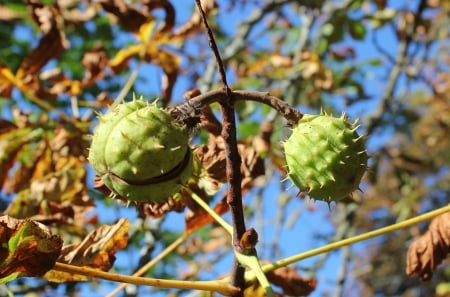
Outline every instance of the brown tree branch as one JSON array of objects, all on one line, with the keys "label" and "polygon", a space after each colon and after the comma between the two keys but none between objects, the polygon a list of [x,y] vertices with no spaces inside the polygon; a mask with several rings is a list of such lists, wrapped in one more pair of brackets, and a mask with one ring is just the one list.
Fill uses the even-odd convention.
[{"label": "brown tree branch", "polygon": [[[233,230],[233,236],[232,243],[234,249],[239,249],[240,240],[246,230],[242,201],[242,195],[241,184],[242,178],[240,170],[241,164],[241,158],[238,151],[236,133],[235,105],[232,94],[227,82],[225,68],[212,32],[208,24],[205,13],[202,7],[200,0],[196,0],[197,7],[201,14],[204,26],[207,32],[210,47],[214,54],[219,70],[220,77],[222,82],[222,88],[227,100],[220,101],[220,106],[222,117],[222,129],[221,134],[224,141],[224,146],[226,162],[226,172],[228,189],[227,200],[232,218]],[[243,296],[245,269],[238,262],[235,258],[232,273],[230,280],[232,285],[241,288],[241,291],[234,296]]]},{"label": "brown tree branch", "polygon": [[[213,33],[209,26],[200,0],[196,0],[196,4],[202,18],[207,34],[210,47],[213,51],[218,68],[222,85],[222,89],[201,95],[188,101],[188,105],[194,108],[194,112],[198,112],[207,104],[214,102],[218,102],[220,106],[222,118],[222,128],[221,135],[224,140],[225,148],[227,185],[228,189],[227,200],[232,218],[233,230],[233,248],[238,249],[241,253],[241,239],[246,231],[245,221],[242,202],[242,195],[241,182],[242,178],[240,170],[241,162],[241,158],[238,151],[236,133],[235,104],[235,100],[249,100],[258,101],[270,105],[288,119],[290,125],[295,125],[302,116],[302,114],[277,98],[266,93],[242,91],[232,92],[227,83],[226,72],[223,61],[221,58]],[[245,269],[235,260],[234,266],[230,280],[232,285],[243,289],[245,284],[244,277]],[[181,110],[189,110],[186,106],[179,109]],[[234,296],[242,296],[242,291]]]},{"label": "brown tree branch", "polygon": [[[286,119],[291,126],[295,126],[304,115],[298,110],[292,107],[281,99],[271,95],[267,92],[250,91],[242,90],[231,91],[231,100],[233,103],[239,101],[255,101],[269,106],[274,109]],[[193,109],[197,111],[201,110],[202,107],[213,103],[218,103],[222,104],[229,101],[229,97],[223,89],[210,91],[192,98],[188,102],[183,104],[180,108]]]}]

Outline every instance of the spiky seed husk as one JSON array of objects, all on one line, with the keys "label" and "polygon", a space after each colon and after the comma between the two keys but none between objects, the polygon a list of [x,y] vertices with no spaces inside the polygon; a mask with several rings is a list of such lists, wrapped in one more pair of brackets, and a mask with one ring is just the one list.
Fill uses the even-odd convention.
[{"label": "spiky seed husk", "polygon": [[178,192],[183,184],[185,184],[192,174],[193,158],[188,137],[183,128],[179,126],[167,112],[159,108],[154,104],[149,104],[142,100],[133,100],[132,102],[124,103],[110,110],[104,115],[99,117],[99,123],[94,133],[89,154],[89,161],[106,186],[114,193],[130,201],[145,202],[161,202]]},{"label": "spiky seed husk", "polygon": [[367,167],[368,157],[365,146],[365,139],[358,135],[356,123],[350,123],[344,113],[341,117],[334,117],[323,113],[319,115],[305,115],[294,128],[291,135],[284,145],[289,180],[303,192],[307,193],[312,198],[328,202],[340,200],[347,197],[358,188],[362,177]]}]

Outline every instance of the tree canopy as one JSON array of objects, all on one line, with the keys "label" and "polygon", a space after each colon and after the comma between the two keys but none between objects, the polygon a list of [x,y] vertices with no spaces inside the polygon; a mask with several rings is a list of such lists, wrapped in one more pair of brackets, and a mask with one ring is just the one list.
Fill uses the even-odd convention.
[{"label": "tree canopy", "polygon": [[[0,295],[22,296],[33,291],[37,296],[82,294],[115,296],[126,288],[114,282],[129,284],[123,296],[139,296],[158,291],[164,296],[192,296],[194,290],[200,290],[199,296],[264,296],[274,291],[281,296],[449,296],[449,267],[444,263],[450,248],[449,202],[450,186],[450,79],[449,40],[450,4],[449,0],[386,1],[378,0],[174,1],[164,0],[0,1],[0,224]],[[141,97],[172,115],[188,135],[197,174],[164,200],[134,202],[111,191],[100,176],[96,176],[88,159],[93,133],[107,110]],[[308,196],[308,189],[296,189],[289,180],[283,147],[300,119],[308,114],[323,114],[348,117],[358,135],[364,137],[369,158],[366,171],[357,190],[339,201],[325,203]],[[268,281],[257,274],[260,261]],[[325,161],[319,160],[308,165],[313,167]],[[316,142],[307,150],[319,149]]]}]

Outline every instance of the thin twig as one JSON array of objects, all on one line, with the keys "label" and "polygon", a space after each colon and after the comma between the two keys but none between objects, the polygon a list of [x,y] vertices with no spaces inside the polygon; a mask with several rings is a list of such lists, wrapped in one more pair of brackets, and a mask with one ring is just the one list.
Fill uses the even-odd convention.
[{"label": "thin twig", "polygon": [[[229,40],[227,47],[223,51],[222,60],[225,66],[230,60],[235,58],[237,54],[247,48],[249,42],[248,38],[251,32],[254,28],[267,14],[271,13],[280,7],[288,3],[294,2],[298,2],[298,0],[275,0],[271,1],[268,1],[262,5],[259,9],[253,11],[243,22],[239,22],[236,26],[238,28],[231,40]],[[216,63],[210,62],[206,67],[203,77],[199,80],[199,87],[204,91],[210,88],[212,84],[216,65]]]},{"label": "thin twig", "polygon": [[[181,244],[190,236],[191,232],[187,231],[184,233],[176,240],[167,247],[160,253],[154,258],[146,264],[133,274],[134,277],[139,277],[143,275],[151,269],[149,268],[151,268],[174,250]],[[129,284],[127,283],[121,283],[119,286],[109,293],[106,297],[113,297],[115,296]]]},{"label": "thin twig", "polygon": [[194,192],[188,187],[185,187],[184,190],[189,193],[189,194],[194,201],[201,206],[203,210],[204,210],[223,228],[231,235],[233,234],[233,229],[231,225],[227,222],[219,215],[212,209],[210,208],[208,204],[204,201]]},{"label": "thin twig", "polygon": [[208,39],[210,48],[211,48],[214,54],[216,63],[218,65],[220,77],[221,80],[224,88],[228,91],[230,90],[227,81],[225,68],[216,43],[213,33],[211,29],[208,24],[205,12],[204,11],[201,4],[201,0],[196,0],[196,4],[199,10],[202,17],[203,23],[207,32]]}]

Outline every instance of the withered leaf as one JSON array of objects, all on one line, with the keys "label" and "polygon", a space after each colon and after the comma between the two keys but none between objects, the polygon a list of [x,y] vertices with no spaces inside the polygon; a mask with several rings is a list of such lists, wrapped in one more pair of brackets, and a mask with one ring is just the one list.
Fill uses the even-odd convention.
[{"label": "withered leaf", "polygon": [[[197,205],[198,204],[190,203],[188,201],[189,210],[186,214],[185,218],[186,226],[186,231],[194,231],[198,229],[215,221],[205,210]],[[219,200],[213,209],[219,216],[225,213],[230,209],[226,201],[226,196]],[[208,198],[203,198],[204,201]],[[191,200],[193,198],[188,198]],[[190,205],[190,204],[194,204],[195,205]]]},{"label": "withered leaf", "polygon": [[[220,136],[215,136],[210,133],[208,144],[198,146],[193,150],[196,157],[200,162],[204,171],[205,176],[201,179],[200,184],[206,191],[209,194],[215,194],[220,188],[226,180],[226,170],[225,172],[226,162],[223,138]],[[255,179],[260,176],[264,175],[265,171],[264,162],[258,153],[254,148],[243,143],[238,143],[238,148],[242,161],[241,165],[242,181],[242,188],[244,192],[251,188]]]},{"label": "withered leaf", "polygon": [[[169,212],[173,211],[178,212],[182,212],[185,207],[183,200],[178,197],[174,198],[175,197],[169,197],[164,201],[160,202],[156,202],[136,203],[136,206],[141,216],[146,216],[152,218],[160,218],[164,216]],[[178,194],[175,196],[179,196]]]},{"label": "withered leaf", "polygon": [[123,26],[125,30],[132,32],[137,32],[142,24],[145,23],[150,16],[149,14],[145,14],[147,11],[140,11],[128,5],[122,0],[112,0],[114,1],[106,0],[101,0],[100,3],[103,9],[114,16],[118,20],[116,21]]},{"label": "withered leaf", "polygon": [[264,121],[261,125],[261,127],[257,135],[253,138],[252,143],[252,145],[255,149],[260,155],[265,156],[270,152],[271,146],[271,137],[273,132],[274,124],[273,126],[273,121]]},{"label": "withered leaf", "polygon": [[165,17],[158,31],[162,33],[166,32],[170,32],[174,26],[175,22],[175,9],[170,1],[166,0],[160,0],[156,1],[145,1],[145,4],[149,11],[151,11],[155,9],[163,9],[165,13]]},{"label": "withered leaf", "polygon": [[[114,254],[119,250],[125,247],[128,243],[128,238],[129,220],[122,218],[111,226],[103,225],[88,234],[81,243],[69,245],[64,247],[58,260],[61,262],[77,266],[87,266],[105,271],[108,271],[112,266],[115,260]],[[85,277],[72,275],[66,273],[51,271],[44,276],[48,280],[56,282],[62,282],[70,280],[85,280]]]},{"label": "withered leaf", "polygon": [[43,225],[30,220],[19,220],[9,216],[0,216],[0,240],[1,244],[0,251],[0,284],[22,276],[42,276],[53,267],[61,252],[63,242],[60,237],[51,234],[49,230]]},{"label": "withered leaf", "polygon": [[85,74],[82,82],[83,86],[89,86],[98,80],[104,77],[104,70],[108,63],[108,58],[102,46],[98,46],[93,48],[84,54],[82,61],[82,64],[85,70]]},{"label": "withered leaf", "polygon": [[38,45],[22,62],[17,72],[16,77],[30,85],[30,81],[35,79],[33,78],[37,73],[47,62],[63,53],[69,46],[69,44],[65,36],[62,26],[63,23],[62,18],[57,7],[46,6],[35,1],[27,1],[27,5],[31,11],[32,16],[34,20],[38,25],[43,35],[43,36]]},{"label": "withered leaf", "polygon": [[301,277],[299,273],[295,269],[291,267],[283,267],[275,270],[271,272],[267,273],[267,277],[270,282],[275,285],[281,287],[283,293],[289,296],[307,296],[315,290],[317,283],[315,278],[305,278]]},{"label": "withered leaf", "polygon": [[410,276],[417,275],[423,280],[429,280],[436,268],[446,257],[450,250],[450,211],[437,217],[432,220],[427,231],[413,242],[410,246],[407,253],[406,274]]},{"label": "withered leaf", "polygon": [[[7,208],[5,213],[16,218],[31,218],[37,221],[56,224],[61,223],[68,223],[73,224],[80,221],[80,219],[93,204],[87,193],[85,177],[86,175],[85,158],[87,143],[84,137],[88,126],[83,123],[58,124],[51,135],[47,134],[41,127],[41,122],[28,122],[27,119],[22,119],[22,123],[16,129],[14,125],[3,123],[1,131],[6,133],[0,134],[0,165],[1,171],[0,180],[3,190],[8,194],[17,193],[16,197]],[[41,119],[48,124],[51,123],[46,119]],[[13,165],[15,170],[10,170]]]}]

